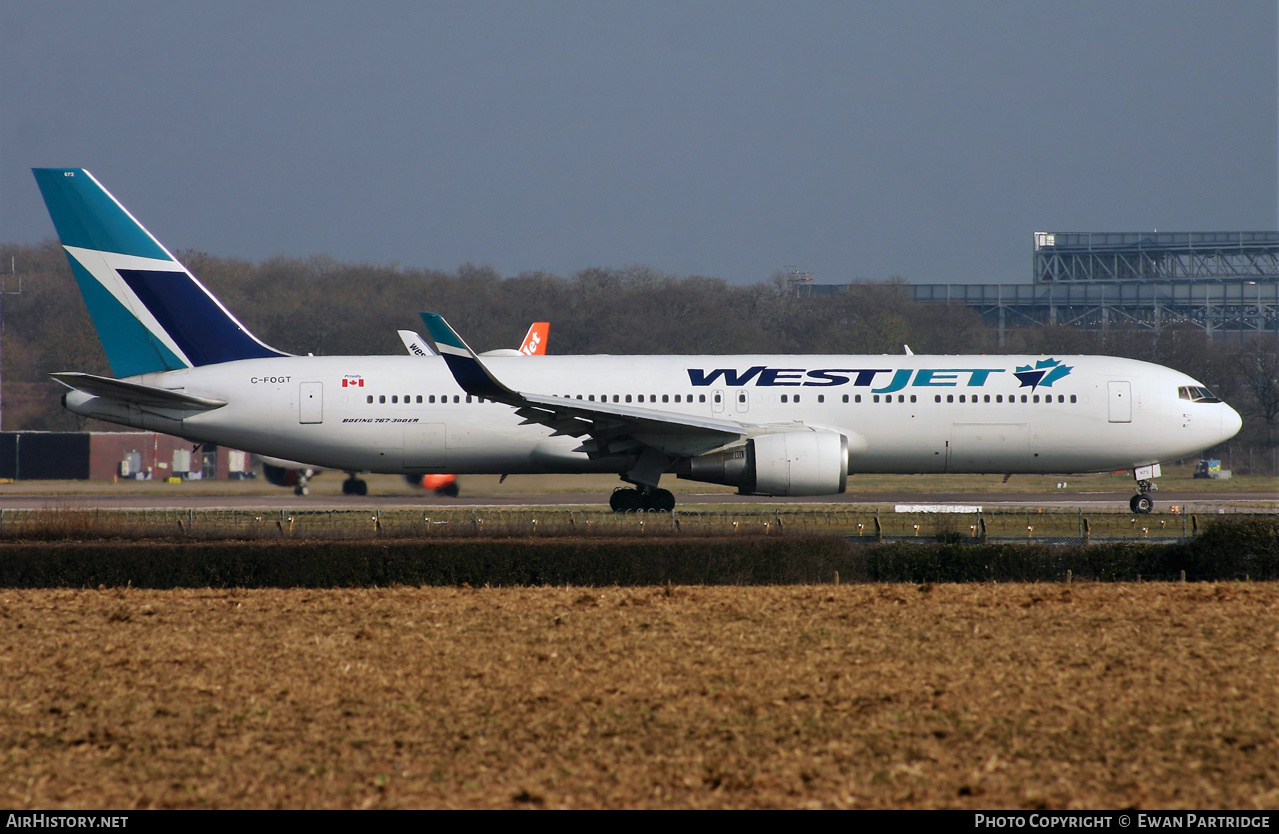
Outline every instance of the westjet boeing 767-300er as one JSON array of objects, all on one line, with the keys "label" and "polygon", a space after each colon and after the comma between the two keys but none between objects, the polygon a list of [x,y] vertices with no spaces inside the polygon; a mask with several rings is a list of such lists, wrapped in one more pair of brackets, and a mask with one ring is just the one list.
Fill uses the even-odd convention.
[{"label": "westjet boeing 767-300er", "polygon": [[349,473],[615,473],[633,487],[615,490],[610,502],[614,510],[671,510],[675,497],[658,485],[663,475],[734,486],[743,494],[820,496],[843,493],[850,473],[1071,473],[1130,470],[1138,484],[1130,508],[1147,513],[1160,462],[1193,456],[1236,435],[1242,425],[1239,414],[1186,374],[1151,363],[1103,356],[894,355],[608,356],[546,356],[536,360],[475,354],[438,314],[421,314],[439,356],[293,356],[269,347],[254,336],[84,169],[35,169],[35,176],[115,377],[69,372],[52,375],[69,389],[62,401],[75,414]]}]

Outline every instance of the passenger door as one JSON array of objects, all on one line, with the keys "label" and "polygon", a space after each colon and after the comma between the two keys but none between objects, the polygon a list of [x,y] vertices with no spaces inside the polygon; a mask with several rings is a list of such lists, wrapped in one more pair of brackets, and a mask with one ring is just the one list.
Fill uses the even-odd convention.
[{"label": "passenger door", "polygon": [[1130,423],[1132,419],[1132,409],[1131,386],[1130,381],[1109,381],[1108,386],[1109,423]]},{"label": "passenger door", "polygon": [[304,424],[318,424],[323,422],[323,384],[319,382],[304,382],[300,384],[299,405],[299,423]]}]

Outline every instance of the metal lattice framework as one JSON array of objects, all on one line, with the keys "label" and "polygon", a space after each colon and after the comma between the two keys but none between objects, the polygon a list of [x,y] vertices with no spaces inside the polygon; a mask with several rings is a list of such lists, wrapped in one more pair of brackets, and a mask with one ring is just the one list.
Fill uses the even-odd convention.
[{"label": "metal lattice framework", "polygon": [[1072,283],[1108,281],[1127,282],[1136,281],[1279,280],[1279,232],[1075,233],[1035,232],[1032,282]]},{"label": "metal lattice framework", "polygon": [[[1188,322],[1203,329],[1211,336],[1279,333],[1279,232],[1085,233],[1034,233],[1034,278],[1031,284],[925,284],[909,286],[916,302],[962,304],[979,311],[986,321],[997,328],[1001,347],[1009,327],[1033,325],[1067,325],[1095,331],[1123,322],[1155,330],[1173,323]],[[808,284],[799,289],[813,295],[833,294],[844,287]]]},{"label": "metal lattice framework", "polygon": [[1124,321],[1153,330],[1176,322],[1190,322],[1212,335],[1279,332],[1279,282],[1237,281],[1232,283],[1216,282],[1092,282],[1072,284],[1005,285],[993,284],[968,285],[958,284],[912,285],[914,301],[929,303],[958,303],[977,310],[989,324],[997,327],[1001,346],[1009,327],[1032,325],[1068,325],[1096,331]]}]

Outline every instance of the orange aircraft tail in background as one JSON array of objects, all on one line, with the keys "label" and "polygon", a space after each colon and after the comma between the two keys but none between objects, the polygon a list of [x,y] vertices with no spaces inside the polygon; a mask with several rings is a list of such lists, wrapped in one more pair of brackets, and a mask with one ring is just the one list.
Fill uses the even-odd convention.
[{"label": "orange aircraft tail in background", "polygon": [[519,350],[524,355],[532,356],[545,355],[549,328],[549,322],[534,322],[530,327]]}]

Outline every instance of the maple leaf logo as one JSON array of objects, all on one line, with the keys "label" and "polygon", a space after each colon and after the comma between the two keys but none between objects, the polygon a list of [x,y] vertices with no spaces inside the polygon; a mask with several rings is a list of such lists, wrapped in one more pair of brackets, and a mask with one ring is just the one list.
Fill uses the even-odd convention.
[{"label": "maple leaf logo", "polygon": [[1014,375],[1021,383],[1020,388],[1031,387],[1034,392],[1039,386],[1051,387],[1053,383],[1070,374],[1072,367],[1064,365],[1058,360],[1051,358],[1037,361],[1034,365],[1017,366]]}]

